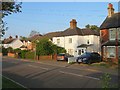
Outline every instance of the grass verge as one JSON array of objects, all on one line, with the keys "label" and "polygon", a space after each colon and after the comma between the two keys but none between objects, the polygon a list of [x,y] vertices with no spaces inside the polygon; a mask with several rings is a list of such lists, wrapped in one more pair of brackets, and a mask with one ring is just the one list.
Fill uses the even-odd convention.
[{"label": "grass verge", "polygon": [[2,90],[9,88],[14,88],[18,90],[27,90],[27,89],[21,86],[14,82],[10,80],[5,77],[2,77]]}]

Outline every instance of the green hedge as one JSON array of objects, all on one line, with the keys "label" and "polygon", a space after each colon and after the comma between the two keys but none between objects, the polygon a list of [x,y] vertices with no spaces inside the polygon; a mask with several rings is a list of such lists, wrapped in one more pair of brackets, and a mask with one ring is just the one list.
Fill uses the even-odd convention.
[{"label": "green hedge", "polygon": [[26,53],[25,58],[30,59],[34,59],[35,52],[30,52],[30,51]]}]

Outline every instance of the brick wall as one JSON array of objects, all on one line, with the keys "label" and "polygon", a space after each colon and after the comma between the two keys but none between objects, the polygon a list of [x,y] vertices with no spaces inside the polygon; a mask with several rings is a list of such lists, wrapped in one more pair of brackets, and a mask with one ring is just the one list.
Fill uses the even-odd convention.
[{"label": "brick wall", "polygon": [[15,57],[15,54],[13,53],[8,53],[7,56],[11,57]]}]

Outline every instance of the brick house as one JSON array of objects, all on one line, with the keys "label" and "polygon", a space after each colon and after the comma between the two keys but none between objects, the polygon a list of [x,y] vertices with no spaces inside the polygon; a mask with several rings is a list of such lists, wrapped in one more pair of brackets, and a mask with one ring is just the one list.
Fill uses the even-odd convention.
[{"label": "brick house", "polygon": [[110,2],[108,5],[108,15],[102,24],[101,23],[100,29],[101,45],[102,58],[103,60],[108,61],[118,62],[118,60],[120,57],[120,21],[119,23],[120,19],[120,12],[116,13],[114,13],[114,9],[112,4]]}]

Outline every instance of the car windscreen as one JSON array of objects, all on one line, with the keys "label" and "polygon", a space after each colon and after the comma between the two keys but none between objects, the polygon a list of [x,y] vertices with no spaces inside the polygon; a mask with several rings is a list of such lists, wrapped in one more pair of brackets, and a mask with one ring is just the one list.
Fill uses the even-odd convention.
[{"label": "car windscreen", "polygon": [[65,56],[65,54],[58,54],[58,56]]},{"label": "car windscreen", "polygon": [[85,53],[80,56],[82,57],[88,57],[92,54],[90,53]]}]

